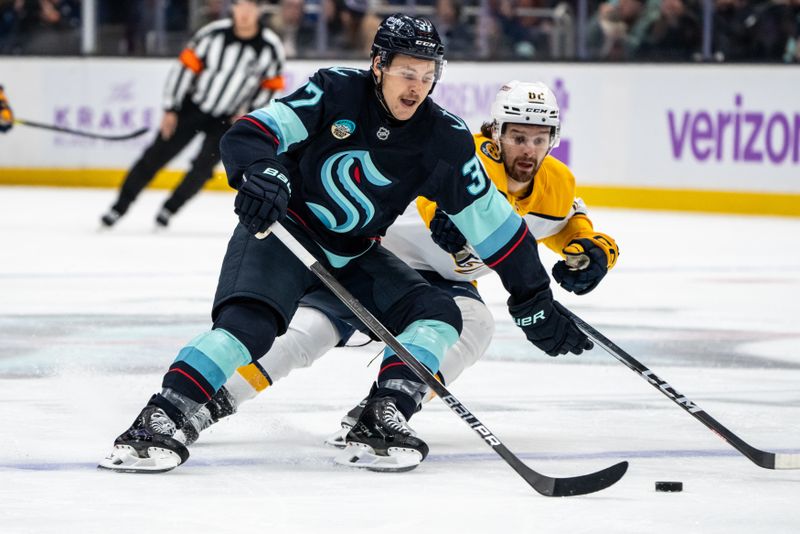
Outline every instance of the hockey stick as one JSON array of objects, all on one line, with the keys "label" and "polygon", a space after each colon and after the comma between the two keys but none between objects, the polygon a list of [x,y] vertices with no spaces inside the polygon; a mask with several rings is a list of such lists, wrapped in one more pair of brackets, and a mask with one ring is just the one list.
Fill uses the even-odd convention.
[{"label": "hockey stick", "polygon": [[263,239],[271,232],[310,270],[374,333],[408,366],[469,426],[531,486],[542,495],[560,497],[586,494],[599,491],[616,483],[626,472],[629,463],[624,461],[597,472],[575,477],[559,478],[543,475],[529,468],[515,455],[483,424],[437,380],[424,365],[419,362],[378,320],[333,277],[280,223],[275,223],[268,231],[256,234],[256,238]]},{"label": "hockey stick", "polygon": [[591,326],[571,312],[568,313],[582,331],[594,342],[645,380],[727,442],[758,466],[768,469],[800,469],[800,454],[780,453],[774,453],[760,450],[748,444],[686,397],[640,362],[619,347]]},{"label": "hockey stick", "polygon": [[97,134],[68,128],[54,125],[50,125],[42,123],[20,119],[14,119],[14,123],[27,126],[54,131],[84,137],[112,141],[119,141],[132,139],[140,136],[147,132],[148,128],[144,127],[127,134],[115,135],[111,135]]}]

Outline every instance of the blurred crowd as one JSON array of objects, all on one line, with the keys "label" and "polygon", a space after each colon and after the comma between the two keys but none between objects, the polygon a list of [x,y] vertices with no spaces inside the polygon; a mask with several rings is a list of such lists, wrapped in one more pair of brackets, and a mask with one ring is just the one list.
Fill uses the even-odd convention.
[{"label": "blurred crowd", "polygon": [[[264,4],[264,21],[282,37],[289,57],[367,57],[370,40],[382,17],[394,11],[412,12],[432,18],[445,41],[449,59],[555,60],[582,59],[598,61],[699,61],[800,62],[800,0],[711,0],[707,7],[705,0],[400,0],[272,0]],[[202,25],[226,15],[226,0],[97,0],[98,53],[104,55],[175,55],[191,33]],[[80,54],[81,0],[0,0],[0,54]],[[706,30],[711,35],[705,48],[703,43]]]}]

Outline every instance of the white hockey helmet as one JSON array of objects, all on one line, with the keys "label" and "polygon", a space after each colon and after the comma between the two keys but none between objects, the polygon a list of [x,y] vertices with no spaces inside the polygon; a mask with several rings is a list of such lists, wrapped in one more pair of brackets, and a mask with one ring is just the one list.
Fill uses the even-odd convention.
[{"label": "white hockey helmet", "polygon": [[491,113],[493,121],[493,138],[496,144],[500,146],[499,138],[506,123],[512,123],[547,126],[551,126],[550,149],[557,147],[560,141],[560,112],[556,98],[548,86],[541,82],[530,83],[513,80],[503,85],[497,94],[491,109]]}]

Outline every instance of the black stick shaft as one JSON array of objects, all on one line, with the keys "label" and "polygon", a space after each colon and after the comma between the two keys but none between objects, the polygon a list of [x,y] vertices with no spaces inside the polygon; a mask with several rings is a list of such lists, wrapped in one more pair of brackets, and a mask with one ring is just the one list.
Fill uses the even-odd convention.
[{"label": "black stick shaft", "polygon": [[768,469],[800,469],[800,454],[790,454],[774,453],[760,450],[750,445],[703,410],[694,402],[679,392],[667,382],[659,377],[647,367],[615,344],[586,322],[571,312],[568,313],[582,331],[595,343],[627,367],[639,375],[664,395],[698,420],[758,466]]},{"label": "black stick shaft", "polygon": [[132,139],[140,136],[148,131],[148,128],[144,127],[127,134],[113,135],[98,134],[59,126],[47,124],[21,119],[16,119],[13,121],[17,124],[69,134],[84,137],[112,141],[118,141]]},{"label": "black stick shaft", "polygon": [[[627,462],[622,462],[601,471],[582,476],[565,478],[555,478],[540,474],[528,467],[515,455],[480,421],[438,381],[430,371],[422,364],[354,297],[280,224],[276,223],[271,228],[272,233],[309,269],[374,333],[407,365],[477,434],[525,480],[539,493],[549,496],[564,496],[584,494],[601,490],[617,482],[624,474],[627,468]],[[266,238],[269,232],[263,232],[255,235],[260,239]]]}]

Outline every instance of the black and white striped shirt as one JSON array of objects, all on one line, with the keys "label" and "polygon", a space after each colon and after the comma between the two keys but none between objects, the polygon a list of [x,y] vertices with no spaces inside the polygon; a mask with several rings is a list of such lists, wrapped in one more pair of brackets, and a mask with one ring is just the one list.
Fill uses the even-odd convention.
[{"label": "black and white striped shirt", "polygon": [[234,35],[232,19],[223,19],[206,25],[197,32],[180,55],[178,64],[171,69],[166,83],[164,106],[167,111],[179,111],[187,94],[201,111],[216,117],[231,117],[239,112],[264,107],[269,101],[275,91],[283,88],[282,70],[285,60],[285,53],[279,37],[266,26],[253,39],[243,40]]}]

